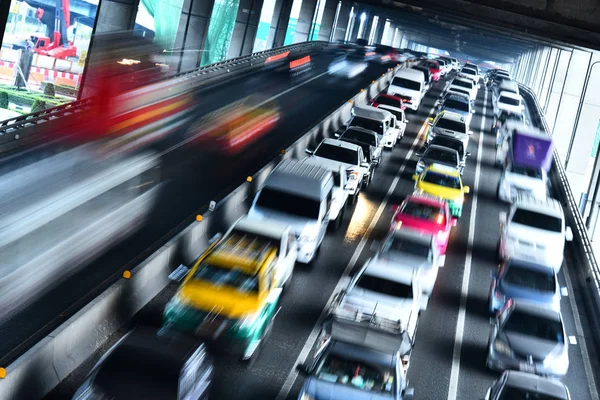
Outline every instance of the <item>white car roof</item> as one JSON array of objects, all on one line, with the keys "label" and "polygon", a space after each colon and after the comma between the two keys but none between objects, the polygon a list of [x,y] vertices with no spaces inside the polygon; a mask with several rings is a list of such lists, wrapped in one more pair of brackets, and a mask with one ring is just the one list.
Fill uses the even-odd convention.
[{"label": "white car roof", "polygon": [[371,106],[354,106],[354,115],[360,117],[380,121],[390,119],[392,118],[392,114],[388,111],[379,109]]},{"label": "white car roof", "polygon": [[445,111],[441,114],[439,119],[445,119],[457,121],[461,122],[465,122],[465,117],[460,114],[453,112],[449,111]]},{"label": "white car roof", "polygon": [[369,260],[367,265],[363,272],[363,274],[380,278],[395,282],[407,284],[412,284],[413,278],[417,270],[417,268],[406,266],[400,266],[394,263],[390,263],[384,260],[378,258],[374,258]]},{"label": "white car roof", "polygon": [[425,77],[424,73],[421,71],[417,70],[410,68],[412,69],[404,69],[397,72],[394,77],[406,78],[408,79],[415,80],[424,81]]},{"label": "white car roof", "polygon": [[275,220],[270,219],[260,220],[260,221],[244,216],[235,223],[232,228],[246,232],[279,240],[289,230],[288,226]]},{"label": "white car roof", "polygon": [[499,97],[505,97],[517,100],[521,100],[523,98],[518,94],[513,92],[505,91],[501,91],[499,95]]},{"label": "white car roof", "polygon": [[553,198],[539,199],[527,194],[520,194],[516,199],[513,204],[513,208],[519,208],[554,216],[559,218],[564,219],[564,213],[559,201]]},{"label": "white car roof", "polygon": [[357,151],[360,149],[360,146],[340,140],[328,138],[327,138],[323,140],[319,146],[324,143],[330,145],[332,145],[352,150]]}]

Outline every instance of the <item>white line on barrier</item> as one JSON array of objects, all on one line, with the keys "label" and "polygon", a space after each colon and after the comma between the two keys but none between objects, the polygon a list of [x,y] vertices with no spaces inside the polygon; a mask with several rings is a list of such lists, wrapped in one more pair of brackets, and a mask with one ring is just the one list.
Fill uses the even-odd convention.
[{"label": "white line on barrier", "polygon": [[[574,296],[570,296],[568,297],[575,323],[577,336],[579,337],[579,346],[582,356],[584,367],[584,369],[588,383],[589,392],[592,400],[598,400],[599,396],[597,389],[594,375],[584,334],[578,310]],[[568,263],[565,263],[563,270],[567,287],[569,292],[573,293],[573,289],[568,268]]]},{"label": "white line on barrier", "polygon": [[435,111],[435,105],[429,112],[427,117],[411,146],[402,165],[400,167],[394,179],[383,200],[372,219],[364,235],[337,284],[317,321],[314,326],[306,342],[287,377],[275,400],[282,400],[287,397],[296,379],[297,375],[295,367],[307,357],[319,333],[321,324],[334,297],[341,289],[342,282],[349,274],[355,265],[367,242],[373,229],[374,229],[398,183],[401,175],[411,157],[416,145],[419,143],[421,136],[426,132],[428,117]]},{"label": "white line on barrier", "polygon": [[474,238],[477,207],[478,195],[478,190],[480,178],[480,168],[481,164],[483,139],[486,119],[486,115],[488,92],[485,88],[484,102],[479,137],[477,162],[476,169],[472,205],[469,228],[467,250],[463,275],[460,304],[457,322],[453,353],[452,365],[447,400],[456,400],[457,396],[459,375],[460,373],[460,361],[466,313],[466,304],[468,293],[471,273],[472,253]]}]

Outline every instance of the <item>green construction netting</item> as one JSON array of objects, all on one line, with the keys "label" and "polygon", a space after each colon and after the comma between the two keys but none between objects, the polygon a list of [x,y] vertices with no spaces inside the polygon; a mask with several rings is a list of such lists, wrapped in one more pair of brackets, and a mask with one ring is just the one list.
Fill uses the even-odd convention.
[{"label": "green construction netting", "polygon": [[218,62],[226,59],[233,30],[238,10],[240,0],[216,0],[214,4],[204,48],[201,65],[206,65]]},{"label": "green construction netting", "polygon": [[141,0],[143,5],[154,19],[155,33],[155,42],[166,49],[173,49],[182,11],[183,0]]}]

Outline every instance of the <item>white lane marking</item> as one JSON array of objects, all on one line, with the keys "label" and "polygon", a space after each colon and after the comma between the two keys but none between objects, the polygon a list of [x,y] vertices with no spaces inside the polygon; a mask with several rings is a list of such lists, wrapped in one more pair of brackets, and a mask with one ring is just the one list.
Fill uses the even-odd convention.
[{"label": "white lane marking", "polygon": [[[577,335],[580,339],[580,344],[579,346],[581,351],[585,373],[587,378],[589,391],[592,400],[599,400],[599,396],[596,385],[594,373],[592,368],[586,341],[579,315],[579,311],[576,304],[575,297],[569,296],[569,301],[574,318],[576,331]],[[570,277],[568,263],[564,263],[563,271],[564,273],[565,279],[569,292],[573,292],[573,288]]]},{"label": "white lane marking", "polygon": [[327,314],[327,312],[334,297],[341,289],[342,282],[349,274],[352,269],[355,265],[367,242],[372,231],[376,225],[384,210],[400,179],[402,173],[411,157],[416,145],[419,143],[421,137],[427,130],[427,122],[429,117],[434,111],[436,107],[432,107],[421,128],[412,144],[410,149],[403,163],[400,167],[387,193],[375,214],[372,220],[336,286],[311,332],[306,342],[287,377],[275,400],[282,400],[287,397],[298,375],[295,369],[296,365],[306,359],[316,340],[321,328],[321,324]]},{"label": "white lane marking", "polygon": [[466,311],[466,304],[468,293],[471,273],[472,251],[474,240],[478,195],[478,191],[480,176],[480,170],[482,154],[482,149],[487,107],[488,92],[485,88],[484,102],[479,137],[477,161],[474,186],[472,193],[474,193],[470,219],[467,250],[463,275],[461,295],[453,352],[452,366],[447,400],[457,400],[458,383],[460,371],[460,360],[464,330]]},{"label": "white lane marking", "polygon": [[569,342],[571,345],[575,345],[577,344],[577,340],[575,336],[568,336]]},{"label": "white lane marking", "polygon": [[566,287],[561,287],[561,296],[563,297],[567,297],[568,295],[568,288]]}]

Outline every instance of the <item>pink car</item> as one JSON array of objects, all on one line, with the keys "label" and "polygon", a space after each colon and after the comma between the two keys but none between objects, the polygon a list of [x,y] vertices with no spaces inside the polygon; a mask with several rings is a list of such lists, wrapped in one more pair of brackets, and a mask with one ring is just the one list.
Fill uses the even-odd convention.
[{"label": "pink car", "polygon": [[442,199],[424,194],[414,193],[406,197],[406,198],[400,206],[393,206],[394,216],[392,220],[391,229],[396,229],[400,227],[423,231],[434,235],[435,240],[441,255],[445,254],[447,247],[451,230],[456,224],[457,220],[452,217],[447,202]]}]

